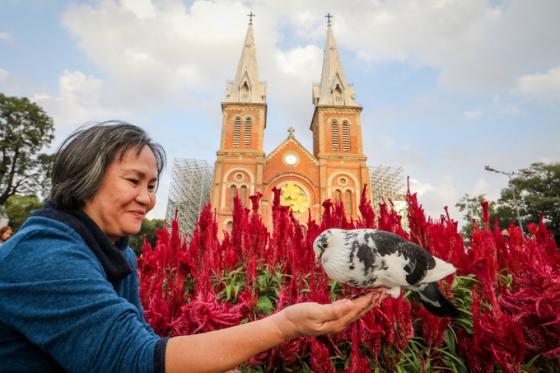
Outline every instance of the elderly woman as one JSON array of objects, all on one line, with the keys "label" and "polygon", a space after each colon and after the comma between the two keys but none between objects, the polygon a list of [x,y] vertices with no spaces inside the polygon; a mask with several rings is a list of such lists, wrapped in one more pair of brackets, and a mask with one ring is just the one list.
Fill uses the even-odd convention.
[{"label": "elderly woman", "polygon": [[128,237],[139,232],[143,218],[154,207],[157,182],[165,162],[164,150],[152,141],[141,128],[128,124],[110,122],[79,130],[64,142],[55,157],[50,202],[42,209],[34,213],[0,251],[0,371],[17,372],[21,371],[124,372],[207,372],[231,369],[256,354],[281,343],[305,335],[318,335],[340,331],[372,308],[379,299],[373,293],[354,300],[343,300],[330,304],[302,303],[293,305],[267,318],[230,328],[203,334],[165,338],[158,337],[145,320],[139,298],[135,256],[128,246]]}]

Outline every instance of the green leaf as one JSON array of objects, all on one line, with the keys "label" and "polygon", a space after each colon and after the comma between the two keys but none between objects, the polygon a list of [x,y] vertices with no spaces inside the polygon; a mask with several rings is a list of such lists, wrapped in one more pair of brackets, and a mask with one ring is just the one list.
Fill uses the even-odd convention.
[{"label": "green leaf", "polygon": [[232,295],[233,288],[232,285],[227,285],[225,289],[226,295],[226,299],[229,300],[231,299]]},{"label": "green leaf", "polygon": [[258,299],[256,307],[257,312],[261,314],[267,315],[274,310],[275,307],[269,297],[265,296],[260,296]]}]

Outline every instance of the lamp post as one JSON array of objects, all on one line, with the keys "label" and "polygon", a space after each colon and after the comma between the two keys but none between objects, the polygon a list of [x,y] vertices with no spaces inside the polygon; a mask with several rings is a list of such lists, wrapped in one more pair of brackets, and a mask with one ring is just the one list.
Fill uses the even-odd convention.
[{"label": "lamp post", "polygon": [[512,186],[513,196],[513,201],[515,206],[517,217],[518,223],[521,230],[522,234],[524,234],[524,232],[520,215],[519,209],[519,205],[518,205],[516,196],[517,192],[515,186],[512,182],[512,177],[515,173],[514,171],[510,172],[506,172],[494,169],[488,165],[487,165],[483,168],[487,171],[502,174],[508,176],[509,180],[509,182]]}]

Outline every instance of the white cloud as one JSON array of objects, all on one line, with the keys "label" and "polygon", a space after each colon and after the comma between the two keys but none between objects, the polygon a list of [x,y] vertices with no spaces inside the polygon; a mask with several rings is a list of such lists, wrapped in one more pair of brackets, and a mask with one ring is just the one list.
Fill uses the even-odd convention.
[{"label": "white cloud", "polygon": [[456,220],[461,220],[461,215],[454,205],[462,196],[459,191],[462,190],[461,182],[452,176],[446,175],[438,177],[436,181],[421,181],[415,178],[410,178],[410,188],[412,193],[417,193],[419,197],[419,201],[422,205],[427,215],[433,218],[438,218],[445,213],[444,208],[447,206],[451,217]]},{"label": "white cloud", "polygon": [[[92,5],[76,4],[68,8],[62,18],[64,24],[93,63],[100,69],[107,87],[119,97],[120,105],[127,110],[142,113],[151,108],[172,104],[194,107],[200,105],[199,98],[215,97],[216,102],[223,98],[225,81],[233,78],[247,27],[246,14],[251,10],[256,11],[255,34],[260,78],[268,83],[268,99],[274,99],[281,120],[295,126],[299,133],[307,134],[311,111],[311,83],[319,81],[326,33],[324,16],[328,10],[334,15],[334,34],[339,47],[354,53],[370,63],[396,61],[433,67],[440,73],[440,82],[446,87],[454,89],[495,89],[509,91],[523,71],[542,71],[560,59],[560,50],[551,46],[560,44],[560,33],[554,16],[560,8],[560,1],[546,0],[533,7],[520,0],[513,0],[503,7],[480,0],[466,2],[433,0],[417,1],[370,2],[308,1],[286,0],[281,2],[268,0],[250,2],[217,0],[186,2],[178,0],[155,1],[145,0],[122,0],[118,1],[101,1]],[[504,114],[518,114],[522,109],[512,106],[502,108]],[[348,83],[359,83],[360,76],[347,76]],[[476,111],[464,113],[467,119],[476,119]]]},{"label": "white cloud", "polygon": [[188,96],[193,97],[223,92],[225,77],[233,77],[246,27],[245,15],[249,10],[239,2],[223,2],[198,1],[187,7],[182,1],[174,0],[159,3],[147,1],[103,1],[95,6],[75,5],[69,8],[63,16],[64,23],[72,35],[78,39],[78,44],[90,58],[108,77],[108,82],[118,90],[124,104],[140,110],[148,106],[152,107],[170,103],[184,103]]},{"label": "white cloud", "polygon": [[136,17],[141,18],[147,18],[154,17],[156,14],[155,9],[151,1],[152,0],[122,0],[123,7],[131,11]]},{"label": "white cloud", "polygon": [[520,77],[517,82],[517,92],[524,96],[531,98],[539,99],[547,101],[560,101],[560,67],[556,67],[545,73],[540,73],[525,75]]},{"label": "white cloud", "polygon": [[482,194],[487,195],[490,184],[484,179],[477,179],[472,189],[474,197],[475,196],[480,195]]},{"label": "white cloud", "polygon": [[7,41],[12,39],[12,35],[10,33],[6,32],[0,32],[0,41]]},{"label": "white cloud", "polygon": [[38,93],[32,96],[31,99],[44,107],[53,118],[57,127],[73,127],[94,120],[104,120],[124,116],[129,116],[130,114],[118,109],[118,101],[111,92],[107,90],[103,81],[93,76],[87,75],[79,71],[64,71],[62,75],[59,77],[58,90],[55,94]]},{"label": "white cloud", "polygon": [[464,118],[468,120],[475,120],[480,118],[482,114],[483,113],[479,110],[474,110],[470,111],[465,111],[464,114]]},{"label": "white cloud", "polygon": [[278,50],[276,54],[276,60],[279,72],[283,73],[290,76],[296,77],[304,81],[309,85],[313,78],[320,77],[322,61],[322,50],[318,47],[314,45],[308,45],[304,47],[293,48],[287,51]]},{"label": "white cloud", "polygon": [[5,81],[8,77],[10,75],[8,71],[4,69],[0,68],[0,83]]},{"label": "white cloud", "polygon": [[515,116],[525,114],[525,111],[518,106],[507,101],[504,101],[500,95],[494,95],[492,101],[493,101],[493,105],[496,111],[501,114]]},{"label": "white cloud", "polygon": [[419,195],[417,196],[422,196],[429,192],[433,191],[435,189],[434,188],[431,183],[427,182],[423,182],[415,178],[410,178],[410,188],[412,193],[416,193]]},{"label": "white cloud", "polygon": [[496,181],[492,184],[489,183],[487,179],[483,178],[479,178],[475,183],[471,190],[468,194],[472,197],[480,195],[484,195],[487,200],[495,201],[499,198],[501,189],[504,187]]},{"label": "white cloud", "polygon": [[[297,35],[303,35],[316,41],[322,40],[324,23],[322,17],[328,10],[334,14],[334,28],[338,45],[352,51],[365,60],[375,62],[397,61],[434,67],[440,71],[440,83],[449,89],[462,90],[508,89],[514,86],[516,77],[525,71],[549,68],[560,59],[560,49],[554,47],[560,44],[560,31],[556,15],[560,13],[560,2],[553,0],[541,1],[535,4],[520,0],[513,0],[501,5],[483,0],[457,1],[426,0],[420,1],[398,0],[389,2],[379,1],[336,2],[332,0],[320,2],[282,1],[281,5],[287,14],[293,14],[290,19],[297,29]],[[273,1],[269,0],[268,5],[273,6]]]}]

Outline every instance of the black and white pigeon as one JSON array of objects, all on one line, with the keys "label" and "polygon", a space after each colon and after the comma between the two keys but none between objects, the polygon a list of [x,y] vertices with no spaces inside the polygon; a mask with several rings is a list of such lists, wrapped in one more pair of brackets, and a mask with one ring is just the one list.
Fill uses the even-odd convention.
[{"label": "black and white pigeon", "polygon": [[326,273],[330,278],[357,288],[387,288],[389,294],[395,298],[399,297],[401,288],[407,288],[417,293],[426,309],[437,316],[458,317],[458,309],[441,294],[436,282],[441,279],[455,272],[456,268],[451,264],[431,255],[427,250],[395,234],[385,231],[370,229],[355,229],[351,230],[335,229],[328,229],[319,235],[315,240],[313,246],[317,264],[321,263]]}]

